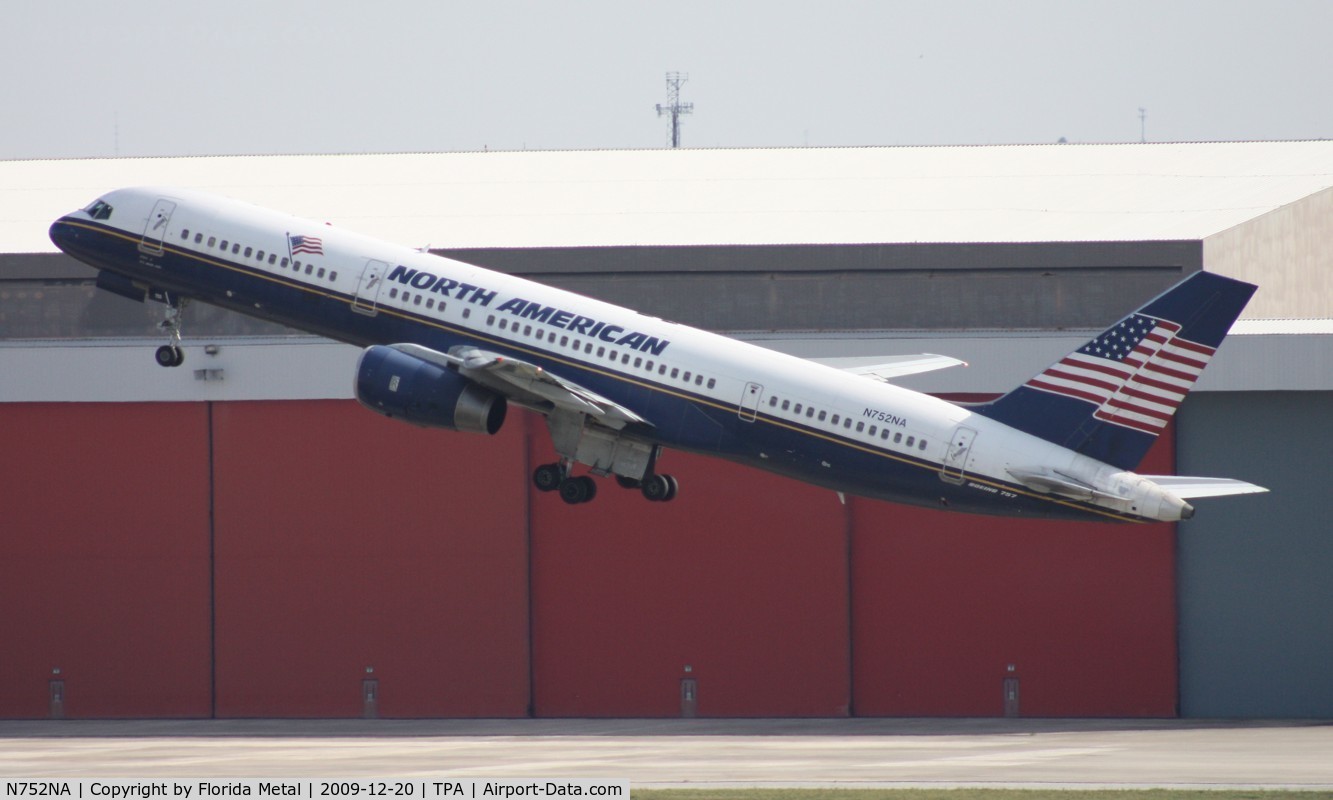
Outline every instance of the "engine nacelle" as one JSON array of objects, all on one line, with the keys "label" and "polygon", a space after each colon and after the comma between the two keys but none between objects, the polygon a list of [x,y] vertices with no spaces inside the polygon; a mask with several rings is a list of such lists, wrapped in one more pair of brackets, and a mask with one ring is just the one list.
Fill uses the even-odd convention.
[{"label": "engine nacelle", "polygon": [[494,434],[501,428],[508,410],[505,398],[468,380],[456,371],[424,360],[389,347],[376,345],[364,349],[359,361],[354,391],[357,399],[363,406],[387,417],[399,419],[418,425],[466,432]]}]

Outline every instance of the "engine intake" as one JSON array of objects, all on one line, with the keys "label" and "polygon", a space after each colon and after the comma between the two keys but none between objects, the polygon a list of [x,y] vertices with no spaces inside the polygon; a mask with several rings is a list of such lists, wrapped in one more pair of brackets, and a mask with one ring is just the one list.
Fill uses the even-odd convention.
[{"label": "engine intake", "polygon": [[357,399],[363,406],[387,417],[399,419],[421,426],[476,433],[494,434],[501,428],[508,410],[505,398],[468,380],[456,371],[385,346],[376,345],[365,349],[359,359],[354,392]]}]

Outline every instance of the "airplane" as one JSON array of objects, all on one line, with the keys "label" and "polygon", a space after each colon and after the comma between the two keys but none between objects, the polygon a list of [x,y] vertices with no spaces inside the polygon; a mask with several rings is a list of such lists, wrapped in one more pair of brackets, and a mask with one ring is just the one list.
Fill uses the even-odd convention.
[{"label": "airplane", "polygon": [[716,456],[851,495],[967,513],[1120,522],[1174,521],[1193,517],[1191,499],[1268,491],[1235,479],[1137,475],[1134,470],[1200,375],[1257,287],[1211,273],[1196,271],[1031,379],[991,403],[956,404],[892,384],[897,377],[964,363],[934,354],[902,356],[848,371],[809,361],[551,287],[224,197],[182,188],[139,187],[114,190],[53,222],[48,233],[60,250],[98,269],[97,287],[121,296],[165,304],[158,364],[180,367],[182,313],[194,299],[361,347],[354,378],[354,397],[371,411],[421,426],[495,435],[511,405],[543,415],[559,461],[535,468],[532,484],[574,506],[593,500],[602,476],[659,503],[677,497],[679,481],[658,469],[665,448]]}]

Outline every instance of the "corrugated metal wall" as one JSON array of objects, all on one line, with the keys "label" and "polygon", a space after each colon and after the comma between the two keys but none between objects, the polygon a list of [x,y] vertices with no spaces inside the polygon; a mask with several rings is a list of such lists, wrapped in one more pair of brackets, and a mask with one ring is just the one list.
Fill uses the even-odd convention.
[{"label": "corrugated metal wall", "polygon": [[1269,494],[1213,500],[1196,520],[1181,524],[1179,585],[1182,714],[1191,717],[1333,717],[1333,521],[1333,502],[1330,498],[1328,444],[1333,438],[1333,392],[1229,392],[1192,394],[1179,411],[1180,470],[1185,474],[1233,476],[1272,488]]},{"label": "corrugated metal wall", "polygon": [[[603,480],[597,502],[575,508],[528,488],[529,468],[552,458],[543,425],[522,413],[496,438],[426,431],[379,418],[347,400],[178,404],[0,404],[7,445],[0,457],[7,517],[0,543],[0,717],[51,716],[53,680],[62,681],[59,713],[69,717],[680,716],[1001,715],[1003,680],[1020,679],[1022,715],[1162,716],[1176,709],[1172,528],[1019,523],[854,500],[844,507],[833,493],[714,460],[668,452],[660,466],[681,480],[682,497],[659,505]],[[1157,448],[1154,465],[1169,467],[1170,447]]]}]

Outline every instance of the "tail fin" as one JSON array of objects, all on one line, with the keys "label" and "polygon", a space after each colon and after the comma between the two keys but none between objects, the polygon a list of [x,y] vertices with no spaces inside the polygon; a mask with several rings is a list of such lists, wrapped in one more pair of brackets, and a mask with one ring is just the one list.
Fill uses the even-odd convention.
[{"label": "tail fin", "polygon": [[1123,319],[1079,349],[996,401],[972,409],[976,412],[1033,435],[1126,470],[1133,471],[1186,396],[1257,287],[1210,273],[1198,271]]}]

